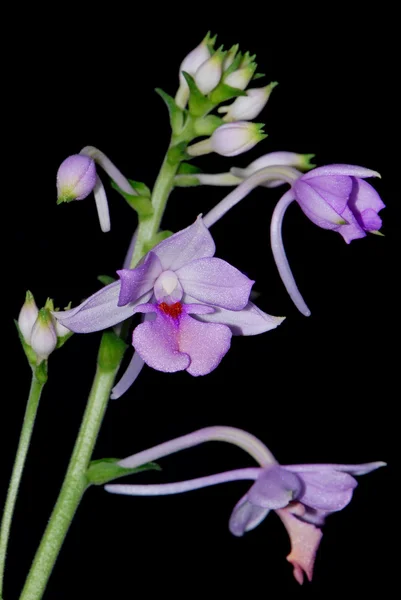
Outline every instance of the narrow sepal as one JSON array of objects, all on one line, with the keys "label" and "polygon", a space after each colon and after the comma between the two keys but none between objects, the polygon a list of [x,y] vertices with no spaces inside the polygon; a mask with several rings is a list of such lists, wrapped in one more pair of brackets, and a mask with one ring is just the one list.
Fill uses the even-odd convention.
[{"label": "narrow sepal", "polygon": [[86,477],[89,485],[103,485],[118,478],[145,471],[152,470],[161,471],[161,468],[155,463],[149,463],[133,468],[125,468],[118,465],[119,459],[113,458],[108,458],[91,461],[86,473]]}]

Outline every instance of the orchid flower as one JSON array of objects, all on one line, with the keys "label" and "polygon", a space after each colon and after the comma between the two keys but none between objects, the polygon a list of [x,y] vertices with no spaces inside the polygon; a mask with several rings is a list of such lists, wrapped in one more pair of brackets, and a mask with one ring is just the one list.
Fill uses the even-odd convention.
[{"label": "orchid flower", "polygon": [[267,447],[259,440],[247,432],[229,427],[209,427],[135,454],[119,462],[120,466],[128,469],[135,467],[207,441],[224,441],[237,445],[249,454],[259,463],[259,467],[238,469],[213,475],[175,483],[148,485],[113,484],[105,486],[106,491],[117,494],[139,496],[150,496],[175,494],[232,481],[247,480],[254,481],[253,485],[235,506],[229,521],[229,530],[238,537],[253,529],[262,522],[271,510],[275,510],[283,523],[289,535],[291,543],[291,552],[286,558],[293,566],[294,576],[298,583],[303,584],[304,572],[310,581],[312,577],[315,557],[322,535],[321,527],[328,515],[341,510],[349,503],[357,483],[352,475],[362,475],[384,466],[384,462],[374,462],[357,465],[323,464],[279,465]]},{"label": "orchid flower", "polygon": [[93,190],[100,226],[103,232],[110,232],[110,218],[107,197],[105,189],[96,171],[96,163],[101,166],[114,182],[120,187],[123,192],[130,195],[138,195],[130,183],[105,154],[96,148],[91,146],[86,146],[81,150],[79,154],[70,156],[62,162],[58,170],[57,177],[58,204],[75,200],[80,200],[85,199]]},{"label": "orchid flower", "polygon": [[[257,170],[241,183],[204,217],[205,224],[210,227],[243,198],[254,188],[267,182],[284,182],[290,184],[291,189],[284,194],[277,204],[273,213],[271,224],[271,244],[274,257],[281,278],[291,298],[300,312],[306,316],[311,314],[295,282],[284,250],[281,232],[283,218],[286,210],[293,201],[297,201],[304,213],[318,226],[339,232],[348,244],[355,239],[365,237],[367,231],[378,235],[382,222],[378,212],[385,206],[375,189],[363,179],[370,177],[380,177],[379,173],[363,167],[348,165],[330,165],[316,168],[303,175],[298,170],[288,166],[271,165]],[[238,174],[234,170],[233,177]]]},{"label": "orchid flower", "polygon": [[121,385],[114,388],[113,397],[118,397],[132,384],[139,372],[143,361],[154,369],[166,372],[185,370],[195,376],[208,374],[216,368],[230,347],[232,334],[255,335],[275,328],[283,321],[283,317],[273,317],[263,312],[248,299],[254,282],[228,263],[214,256],[215,248],[213,238],[199,216],[195,223],[158,244],[144,258],[136,269],[123,269],[117,272],[120,280],[109,285],[93,295],[76,308],[62,312],[55,312],[54,317],[72,332],[85,333],[104,329],[119,323],[137,313],[145,314],[144,322],[134,329],[132,343],[141,360],[134,356]]}]

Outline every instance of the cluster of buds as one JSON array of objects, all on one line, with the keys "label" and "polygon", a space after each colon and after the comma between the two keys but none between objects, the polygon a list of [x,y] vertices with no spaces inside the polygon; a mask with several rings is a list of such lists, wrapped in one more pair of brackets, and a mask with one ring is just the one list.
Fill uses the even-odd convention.
[{"label": "cluster of buds", "polygon": [[48,299],[44,307],[39,310],[36,304],[33,294],[27,290],[25,302],[20,311],[18,319],[18,326],[29,360],[37,365],[48,359],[49,355],[59,346],[63,344],[71,335],[71,331],[66,327],[57,321],[53,316],[54,307],[52,299]]},{"label": "cluster of buds", "polygon": [[[215,109],[225,116],[215,121],[221,123],[209,138],[188,147],[187,151],[190,156],[198,156],[212,152],[225,156],[233,156],[246,152],[266,137],[261,123],[252,123],[251,120],[257,117],[266,105],[272,91],[277,84],[273,82],[265,87],[246,89],[253,79],[261,77],[256,71],[255,55],[251,56],[249,52],[244,53],[240,52],[237,44],[227,51],[222,48],[214,49],[215,39],[208,34],[203,41],[185,57],[179,69],[180,85],[174,101],[184,111],[189,103],[189,113],[197,117],[202,116]],[[222,102],[234,99],[233,104],[220,106]]]}]

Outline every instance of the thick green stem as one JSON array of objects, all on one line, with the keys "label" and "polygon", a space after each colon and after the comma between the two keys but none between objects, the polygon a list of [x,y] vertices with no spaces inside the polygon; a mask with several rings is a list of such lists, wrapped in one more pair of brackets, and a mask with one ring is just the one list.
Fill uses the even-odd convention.
[{"label": "thick green stem", "polygon": [[161,168],[153,189],[152,196],[153,215],[142,220],[138,227],[138,233],[136,246],[131,261],[130,268],[134,268],[142,257],[144,253],[144,246],[151,241],[154,235],[158,232],[169,195],[174,185],[174,178],[180,163],[176,162],[172,163],[169,160],[167,155],[161,167]]},{"label": "thick green stem", "polygon": [[40,600],[45,590],[49,578],[63,542],[77,508],[88,485],[86,473],[105,412],[113,383],[119,364],[111,370],[105,370],[98,364],[93,384],[84,416],[65,479],[56,504],[36,555],[30,572],[19,600]]},{"label": "thick green stem", "polygon": [[36,415],[41,395],[45,381],[39,381],[33,372],[32,381],[19,442],[5,505],[2,519],[0,537],[0,598],[2,594],[5,563],[9,536],[15,506],[21,479],[32,434]]}]

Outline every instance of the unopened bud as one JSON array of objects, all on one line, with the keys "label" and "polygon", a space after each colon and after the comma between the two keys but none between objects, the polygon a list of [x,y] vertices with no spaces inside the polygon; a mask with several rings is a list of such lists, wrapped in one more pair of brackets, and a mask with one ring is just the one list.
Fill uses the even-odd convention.
[{"label": "unopened bud", "polygon": [[57,336],[54,322],[49,310],[45,308],[43,308],[39,311],[38,316],[32,329],[30,344],[38,357],[39,362],[48,358],[48,357],[55,349],[57,345]]},{"label": "unopened bud", "polygon": [[264,124],[244,121],[224,124],[216,129],[210,138],[201,141],[188,147],[186,152],[191,156],[199,156],[213,152],[228,157],[238,155],[247,151],[254,147],[257,143],[267,137],[263,132]]},{"label": "unopened bud", "polygon": [[246,96],[240,96],[229,106],[219,108],[217,112],[227,112],[223,120],[227,122],[236,121],[251,120],[257,117],[266,105],[272,91],[277,84],[275,81],[267,86],[260,88],[249,89]]},{"label": "unopened bud", "polygon": [[185,57],[179,68],[179,74],[180,86],[176,95],[175,101],[180,108],[184,108],[186,106],[189,96],[189,90],[188,85],[182,73],[183,71],[188,73],[193,76],[201,65],[210,58],[211,54],[209,47],[209,45],[214,42],[211,39],[208,33],[202,42]]},{"label": "unopened bud", "polygon": [[217,87],[221,79],[223,71],[223,64],[225,53],[220,48],[206,61],[200,66],[195,75],[195,81],[199,89],[203,94],[207,94]]},{"label": "unopened bud", "polygon": [[26,291],[26,297],[25,302],[22,307],[18,319],[18,326],[21,333],[26,343],[30,345],[32,329],[37,318],[39,312],[32,294],[30,291]]},{"label": "unopened bud", "polygon": [[94,160],[87,156],[79,154],[80,155],[73,155],[64,160],[58,169],[57,178],[58,203],[69,202],[75,200],[81,200],[87,197],[94,189],[96,182],[96,169]]},{"label": "unopened bud", "polygon": [[256,69],[256,63],[250,63],[250,64],[235,71],[229,74],[225,79],[225,84],[231,87],[236,88],[244,91],[251,80]]}]

